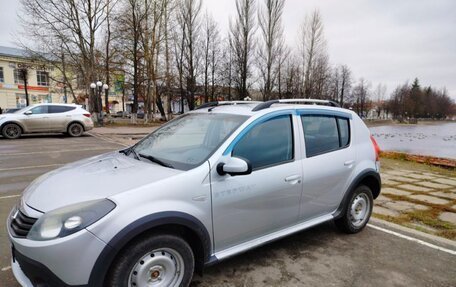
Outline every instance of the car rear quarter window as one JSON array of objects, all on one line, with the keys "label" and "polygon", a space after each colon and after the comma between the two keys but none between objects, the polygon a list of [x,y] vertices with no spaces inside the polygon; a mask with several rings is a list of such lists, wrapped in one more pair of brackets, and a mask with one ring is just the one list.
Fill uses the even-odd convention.
[{"label": "car rear quarter window", "polygon": [[240,141],[235,146],[232,153],[232,156],[247,159],[251,164],[253,169],[257,169],[287,162],[292,160],[294,156],[293,147],[293,132],[291,118],[290,114],[277,117],[256,125],[244,135]]},{"label": "car rear quarter window", "polygon": [[301,118],[304,132],[306,151],[306,156],[311,157],[340,149],[349,145],[350,139],[350,131],[348,119],[327,115],[302,115]]},{"label": "car rear quarter window", "polygon": [[75,107],[61,106],[56,106],[52,105],[48,107],[49,113],[62,113],[70,111],[75,109]]},{"label": "car rear quarter window", "polygon": [[340,134],[340,145],[341,147],[345,147],[349,145],[350,141],[350,137],[349,120],[344,118],[337,118],[338,125]]}]

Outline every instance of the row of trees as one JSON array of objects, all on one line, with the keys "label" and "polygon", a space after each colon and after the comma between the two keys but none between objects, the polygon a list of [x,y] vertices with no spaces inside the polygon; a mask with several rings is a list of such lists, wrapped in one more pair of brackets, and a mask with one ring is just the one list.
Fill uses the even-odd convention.
[{"label": "row of trees", "polygon": [[385,108],[392,114],[393,118],[399,119],[410,118],[426,118],[443,119],[449,116],[456,114],[456,107],[452,99],[448,95],[446,89],[435,89],[431,87],[421,87],[417,78],[411,85],[406,83],[397,87],[393,93],[390,100],[386,102]]},{"label": "row of trees", "polygon": [[307,15],[301,25],[296,48],[285,45],[282,21],[285,0],[236,0],[236,13],[230,20],[229,31],[224,35],[210,13],[203,11],[203,0],[21,0],[22,8],[21,18],[24,29],[24,45],[30,50],[54,59],[53,63],[62,76],[56,80],[68,87],[74,101],[78,100],[76,90],[85,90],[85,94],[90,94],[88,88],[91,82],[100,79],[109,84],[120,80],[124,89],[132,90],[133,96],[132,114],[137,113],[139,100],[144,100],[146,117],[158,109],[164,120],[170,112],[172,97],[179,96],[182,108],[185,98],[190,109],[195,108],[195,94],[203,94],[206,103],[221,96],[228,100],[240,100],[252,95],[253,90],[260,91],[262,101],[277,98],[308,98],[331,99],[346,107],[351,107],[361,114],[366,114],[369,107],[369,97],[384,101],[385,88],[381,85],[372,91],[369,83],[363,79],[355,80],[348,65],[332,66],[329,61],[322,18],[317,10]]}]

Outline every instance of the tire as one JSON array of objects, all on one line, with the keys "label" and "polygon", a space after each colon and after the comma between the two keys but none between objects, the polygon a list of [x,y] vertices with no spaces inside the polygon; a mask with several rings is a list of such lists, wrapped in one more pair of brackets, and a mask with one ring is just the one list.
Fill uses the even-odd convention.
[{"label": "tire", "polygon": [[[105,282],[105,286],[116,287],[132,287],[155,286],[154,283],[172,287],[182,286],[185,287],[189,285],[193,276],[195,262],[192,250],[188,243],[180,237],[173,235],[164,234],[160,235],[146,236],[138,240],[134,241],[119,254],[111,267]],[[179,269],[184,272],[176,272],[176,269]]]},{"label": "tire", "polygon": [[2,131],[1,130],[3,137],[4,137],[8,139],[16,139],[20,137],[22,133],[22,130],[20,126],[16,124],[12,123],[7,123],[7,124],[3,126]]},{"label": "tire", "polygon": [[84,132],[84,129],[82,125],[78,123],[73,123],[69,125],[67,130],[69,135],[73,137],[77,137],[81,136]]},{"label": "tire", "polygon": [[358,233],[365,227],[370,218],[372,211],[374,202],[371,189],[364,185],[360,185],[350,194],[349,199],[347,203],[342,217],[335,220],[336,226],[343,232],[350,234]]}]

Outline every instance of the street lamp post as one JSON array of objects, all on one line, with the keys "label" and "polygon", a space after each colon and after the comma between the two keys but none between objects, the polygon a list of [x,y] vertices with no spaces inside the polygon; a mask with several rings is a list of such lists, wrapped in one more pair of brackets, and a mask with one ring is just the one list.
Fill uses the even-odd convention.
[{"label": "street lamp post", "polygon": [[109,98],[108,100],[109,94],[109,88],[108,84],[104,83],[106,84],[103,84],[103,89],[105,93],[105,106],[106,114],[109,114],[110,113],[109,104]]},{"label": "street lamp post", "polygon": [[[102,90],[105,90],[105,93],[107,93],[109,88],[108,84],[104,84],[100,81],[95,82],[97,83],[91,82],[90,86],[94,100],[93,101],[94,105],[94,109],[97,113],[97,119],[99,126],[103,126],[102,102]],[[106,103],[106,107],[107,105],[109,103]]]}]

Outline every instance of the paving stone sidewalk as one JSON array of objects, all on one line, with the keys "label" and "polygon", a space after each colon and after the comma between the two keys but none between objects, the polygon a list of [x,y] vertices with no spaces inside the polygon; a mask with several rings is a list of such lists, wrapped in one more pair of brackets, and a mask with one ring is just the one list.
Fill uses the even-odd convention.
[{"label": "paving stone sidewalk", "polygon": [[382,191],[380,196],[376,199],[373,212],[375,217],[380,218],[425,232],[455,240],[456,240],[456,176],[450,176],[437,173],[398,169],[384,169],[381,171],[382,183]]}]

